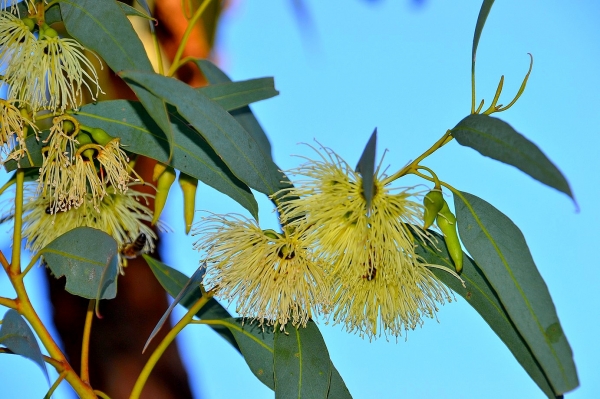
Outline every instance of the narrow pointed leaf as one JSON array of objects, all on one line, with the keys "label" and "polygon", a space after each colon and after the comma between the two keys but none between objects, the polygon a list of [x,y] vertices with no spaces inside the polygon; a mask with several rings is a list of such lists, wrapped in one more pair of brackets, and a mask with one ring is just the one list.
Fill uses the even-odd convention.
[{"label": "narrow pointed leaf", "polygon": [[9,349],[16,354],[23,356],[33,361],[39,366],[49,382],[49,375],[38,343],[32,331],[29,326],[19,313],[13,309],[9,309],[4,316],[0,330],[0,344]]},{"label": "narrow pointed leaf", "polygon": [[[43,142],[47,139],[50,130],[45,130],[40,133],[36,139],[35,135],[28,136],[25,140],[25,144],[30,156],[26,156],[19,160],[19,164],[14,160],[9,160],[4,165],[5,170],[9,172],[17,169],[17,167],[26,168],[31,168],[33,167],[38,168],[42,166],[43,161],[43,157],[41,152],[42,148],[48,144]],[[33,163],[32,165],[30,162],[30,158]]]},{"label": "narrow pointed leaf", "polygon": [[559,170],[538,147],[522,135],[514,130],[510,125],[499,119],[485,115],[474,114],[466,117],[452,130],[452,134],[460,144],[475,149],[483,155],[514,166],[539,181],[564,193],[574,199],[569,183]]},{"label": "narrow pointed leaf", "polygon": [[204,277],[206,270],[206,264],[200,266],[192,276],[186,283],[181,290],[174,299],[157,324],[151,333],[144,346],[142,353],[144,353],[150,343],[155,336],[160,330],[170,315],[175,306],[185,297],[199,287]]},{"label": "narrow pointed leaf", "polygon": [[128,151],[150,157],[164,163],[168,163],[175,168],[199,180],[232,198],[245,208],[256,218],[258,213],[258,206],[254,197],[249,188],[235,176],[203,138],[170,108],[171,124],[174,135],[173,154],[171,162],[168,162],[169,155],[167,138],[139,102],[119,100],[101,102],[84,106],[75,116],[80,122],[88,126],[100,127],[114,136],[121,138],[121,142]]},{"label": "narrow pointed leaf", "polygon": [[274,343],[275,398],[301,398],[306,399],[327,398],[332,370],[332,364],[324,341],[316,325],[312,321],[307,324],[306,328],[290,328],[286,333],[276,330]]},{"label": "narrow pointed leaf", "polygon": [[[268,138],[249,107],[243,107],[232,112],[231,113],[241,126],[252,136],[259,146],[264,155],[272,158],[271,151],[271,146]],[[231,79],[221,70],[214,64],[207,60],[197,60],[196,64],[210,84],[213,85],[231,82]]]},{"label": "narrow pointed leaf", "polygon": [[280,93],[274,87],[274,82],[273,78],[260,78],[244,81],[216,84],[203,87],[197,90],[201,92],[220,105],[220,106],[229,111],[244,107],[249,104],[276,96]]},{"label": "narrow pointed leaf", "polygon": [[490,11],[493,4],[495,0],[484,0],[481,7],[478,17],[475,30],[473,39],[472,52],[472,70],[474,70],[477,49],[481,34]]},{"label": "narrow pointed leaf", "polygon": [[455,205],[459,234],[466,248],[473,257],[498,295],[508,314],[544,371],[556,394],[562,394],[576,388],[579,384],[571,349],[562,329],[548,289],[533,260],[521,231],[509,218],[485,201],[473,195],[462,192],[462,198],[455,194]]},{"label": "narrow pointed leaf", "polygon": [[[460,276],[465,281],[465,286],[456,278],[448,272],[432,267],[431,270],[439,280],[465,299],[467,303],[473,307],[503,342],[532,379],[548,397],[552,399],[556,397],[543,370],[509,316],[496,293],[481,270],[465,252],[463,258],[463,269]],[[417,241],[417,254],[430,264],[443,266],[453,270],[454,265],[449,255],[443,236],[433,231],[429,231],[434,244]]]},{"label": "narrow pointed leaf", "polygon": [[59,5],[55,4],[45,11],[44,15],[45,21],[48,25],[51,25],[57,22],[58,22],[62,21],[62,17]]},{"label": "narrow pointed leaf", "polygon": [[[185,285],[190,279],[182,273],[147,255],[143,255],[150,268],[163,288],[174,298],[180,293]],[[229,312],[212,297],[207,303],[196,315],[201,319],[222,319],[231,318]],[[184,295],[179,302],[185,307],[188,308],[194,304],[202,295],[200,288],[197,285]],[[210,327],[232,345],[235,349],[240,350],[233,335],[228,328],[217,325],[211,325]]]},{"label": "narrow pointed leaf", "polygon": [[156,74],[134,71],[126,71],[121,73],[122,77],[130,82],[134,82],[146,88],[154,94],[175,106],[180,114],[201,134],[237,177],[251,187],[265,194],[273,194],[280,187],[279,173],[262,153],[256,142],[239,124],[229,113],[202,93],[195,90],[183,82]]},{"label": "narrow pointed leaf", "polygon": [[346,385],[338,371],[332,363],[332,371],[330,385],[328,394],[326,399],[353,399]]},{"label": "narrow pointed leaf", "polygon": [[80,227],[70,231],[54,240],[40,251],[55,277],[66,276],[66,290],[75,295],[90,299],[111,299],[116,296],[118,271],[117,252],[117,245],[114,239],[102,231],[87,227]]},{"label": "narrow pointed leaf", "polygon": [[374,192],[374,184],[375,162],[376,150],[377,132],[377,128],[375,128],[360,158],[355,170],[362,175],[362,189],[367,205],[367,209],[370,209],[370,207]]},{"label": "narrow pointed leaf", "polygon": [[[116,73],[127,69],[152,72],[153,70],[142,43],[122,9],[115,0],[61,0],[60,5],[65,27],[70,34],[82,44],[97,53],[108,65]],[[134,85],[129,85],[157,124],[164,132],[169,143],[169,156],[172,152],[173,134],[164,101],[149,92],[145,88]]]}]

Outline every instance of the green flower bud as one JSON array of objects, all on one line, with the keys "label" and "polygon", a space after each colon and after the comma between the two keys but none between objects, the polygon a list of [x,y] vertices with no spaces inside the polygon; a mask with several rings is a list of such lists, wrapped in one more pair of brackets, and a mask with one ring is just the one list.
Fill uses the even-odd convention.
[{"label": "green flower bud", "polygon": [[169,190],[176,178],[175,170],[172,167],[168,166],[158,179],[157,184],[157,191],[155,197],[155,206],[154,215],[151,224],[154,225],[158,220],[164,208],[168,196]]},{"label": "green flower bud", "polygon": [[33,32],[36,26],[36,22],[34,19],[27,17],[22,19],[22,22],[26,25],[30,32]]},{"label": "green flower bud", "polygon": [[195,202],[198,180],[190,176],[180,172],[179,179],[179,183],[183,193],[184,203],[184,218],[186,229],[186,234],[188,234],[192,226],[195,209]]},{"label": "green flower bud", "polygon": [[110,141],[114,139],[115,138],[111,136],[102,129],[100,128],[89,128],[88,130],[92,137],[94,141],[102,146],[106,146]]},{"label": "green flower bud", "polygon": [[456,227],[456,219],[450,210],[445,200],[443,206],[438,215],[436,221],[437,225],[443,233],[445,242],[449,253],[455,265],[456,270],[459,274],[462,270],[463,262],[463,253]]},{"label": "green flower bud", "polygon": [[167,165],[160,162],[157,162],[155,165],[153,170],[152,181],[157,181],[157,180],[164,171],[166,170],[167,166]]},{"label": "green flower bud", "polygon": [[445,204],[442,192],[434,189],[427,194],[423,199],[424,210],[424,229],[428,228],[432,225],[436,218],[438,214],[442,209]]},{"label": "green flower bud", "polygon": [[[80,132],[77,136],[77,140],[79,143],[79,147],[89,144],[92,144],[93,142],[92,138],[87,134],[83,132]],[[95,151],[91,148],[90,148],[83,151],[83,156],[85,156],[89,161],[93,160],[94,152]]]}]

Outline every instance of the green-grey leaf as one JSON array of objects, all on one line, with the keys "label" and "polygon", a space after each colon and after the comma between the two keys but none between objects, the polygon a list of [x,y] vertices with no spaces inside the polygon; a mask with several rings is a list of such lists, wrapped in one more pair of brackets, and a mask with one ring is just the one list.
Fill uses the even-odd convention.
[{"label": "green-grey leaf", "polygon": [[474,114],[468,116],[458,123],[451,133],[460,144],[475,149],[483,155],[514,166],[539,181],[568,195],[574,199],[572,192],[566,179],[558,169],[537,146],[516,131],[507,123],[499,119],[485,115]]},{"label": "green-grey leaf", "polygon": [[478,17],[475,30],[473,39],[472,52],[472,71],[474,71],[475,66],[476,54],[478,45],[481,35],[483,29],[488,16],[492,6],[495,0],[484,0],[481,7]]},{"label": "green-grey leaf", "polygon": [[562,330],[550,293],[533,260],[521,231],[509,218],[485,201],[473,195],[462,192],[460,197],[455,194],[455,205],[459,234],[466,248],[473,257],[500,298],[508,314],[544,371],[556,394],[560,395],[579,386],[578,378],[570,346]]},{"label": "green-grey leaf", "polygon": [[330,385],[328,394],[326,399],[353,399],[346,385],[338,371],[332,364],[332,371]]},{"label": "green-grey leaf", "polygon": [[276,96],[280,93],[274,87],[274,82],[273,78],[260,78],[243,81],[217,84],[207,86],[197,89],[217,103],[226,110],[230,111],[244,107],[249,104]]},{"label": "green-grey leaf", "polygon": [[4,316],[0,330],[0,344],[9,349],[16,354],[23,356],[35,362],[42,370],[49,383],[49,377],[45,363],[38,343],[34,335],[29,326],[17,311],[9,309]]},{"label": "green-grey leaf", "polygon": [[125,3],[118,1],[118,4],[126,15],[131,16],[137,16],[148,20],[152,20],[155,18],[153,18],[148,14],[141,11]]},{"label": "green-grey leaf", "polygon": [[[43,147],[48,144],[43,142],[46,140],[49,134],[49,130],[45,130],[38,135],[39,139],[34,135],[28,136],[25,140],[25,145],[29,154],[19,160],[19,164],[14,160],[7,161],[4,165],[6,171],[9,172],[15,170],[19,167],[24,168],[41,167],[43,162],[43,157],[41,151]],[[29,161],[30,157],[33,164],[33,166]]]},{"label": "green-grey leaf", "polygon": [[[481,270],[467,254],[463,254],[463,269],[460,277],[465,281],[466,287],[456,278],[448,272],[432,267],[431,270],[439,280],[467,301],[482,317],[508,348],[532,379],[549,398],[555,398],[555,394],[539,364],[504,308],[498,296]],[[429,231],[434,245],[417,240],[417,254],[430,264],[443,266],[453,270],[454,265],[449,255],[443,236],[433,231]]]},{"label": "green-grey leaf", "polygon": [[58,278],[62,276],[66,277],[66,290],[75,295],[90,299],[111,299],[116,296],[117,288],[118,265],[117,244],[113,238],[102,231],[88,227],[78,227],[57,238],[40,251],[53,274]]},{"label": "green-grey leaf", "polygon": [[200,286],[206,271],[206,264],[200,266],[192,276],[186,283],[181,290],[174,299],[157,324],[151,333],[144,346],[142,352],[143,354],[152,340],[162,327],[167,320],[175,306],[185,297]]},{"label": "green-grey leaf", "polygon": [[[199,180],[232,198],[245,208],[256,218],[258,213],[258,206],[250,189],[233,174],[221,159],[199,134],[195,131],[176,113],[174,109],[170,109],[171,114],[171,124],[174,135],[173,155],[169,164],[175,168]],[[167,139],[160,128],[153,121],[140,103],[123,100],[115,100],[84,105],[75,116],[84,125],[102,128],[110,134],[121,138],[121,142],[128,151],[144,155],[164,163],[168,162],[169,155]]]},{"label": "green-grey leaf", "polygon": [[[241,126],[252,136],[259,146],[264,154],[270,158],[272,158],[271,151],[271,146],[268,138],[255,117],[249,107],[243,107],[232,112],[231,113]],[[196,64],[210,84],[213,85],[231,82],[231,79],[221,70],[214,64],[207,60],[197,60]]]},{"label": "green-grey leaf", "polygon": [[264,384],[274,390],[273,349],[274,333],[269,329],[258,325],[258,323],[249,323],[240,318],[230,318],[223,321],[223,325],[227,327],[233,335],[247,364],[255,376]]},{"label": "green-grey leaf", "polygon": [[264,155],[256,142],[239,124],[229,113],[202,93],[193,89],[188,85],[175,79],[156,74],[136,71],[125,71],[120,74],[125,80],[136,83],[146,88],[160,98],[175,106],[180,114],[201,134],[234,174],[252,188],[269,195],[275,193],[280,187],[280,174],[271,162]]},{"label": "green-grey leaf", "polygon": [[[182,273],[147,255],[143,255],[148,264],[162,287],[174,298],[181,292],[183,288],[190,279]],[[220,305],[213,297],[206,304],[196,315],[202,319],[226,319],[231,317],[227,310]],[[180,301],[181,305],[188,308],[194,304],[202,295],[200,288],[196,286],[190,292],[186,293]],[[232,345],[235,349],[240,350],[233,335],[228,328],[217,325],[211,325],[210,327]]]},{"label": "green-grey leaf", "polygon": [[326,345],[320,332],[314,322],[310,321],[305,328],[289,328],[287,333],[276,329],[274,344],[274,358],[275,398],[285,398],[322,399],[327,398],[332,371],[332,365]]},{"label": "green-grey leaf", "polygon": [[377,134],[377,128],[375,128],[366,145],[355,169],[355,171],[361,174],[362,180],[362,191],[367,205],[367,209],[370,209],[370,207],[374,192],[374,181],[376,148]]},{"label": "green-grey leaf", "polygon": [[58,4],[55,4],[52,6],[47,10],[46,10],[44,14],[45,22],[49,25],[62,21],[62,18],[60,8]]}]

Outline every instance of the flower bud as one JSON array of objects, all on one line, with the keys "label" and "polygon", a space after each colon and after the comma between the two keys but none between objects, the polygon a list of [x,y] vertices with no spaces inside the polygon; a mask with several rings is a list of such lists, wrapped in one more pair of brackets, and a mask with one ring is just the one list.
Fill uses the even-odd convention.
[{"label": "flower bud", "polygon": [[92,137],[94,141],[104,147],[112,140],[115,138],[111,136],[101,128],[89,128],[88,130]]},{"label": "flower bud", "polygon": [[155,197],[155,206],[154,215],[151,224],[154,225],[158,220],[166,203],[170,187],[171,187],[175,180],[176,176],[175,171],[172,167],[168,166],[158,179],[157,184],[157,191]]},{"label": "flower bud", "polygon": [[424,210],[424,229],[428,228],[432,225],[436,218],[438,214],[442,209],[445,204],[442,192],[439,190],[434,189],[427,194],[423,199]]},{"label": "flower bud", "polygon": [[445,200],[443,206],[436,219],[437,225],[443,233],[445,242],[450,256],[455,264],[456,270],[459,274],[462,270],[463,260],[463,253],[456,227],[456,219],[450,210]]},{"label": "flower bud", "polygon": [[[79,143],[79,147],[81,147],[88,144],[92,144],[93,142],[91,137],[87,134],[83,132],[80,132],[77,136],[77,140]],[[83,156],[85,156],[88,160],[93,161],[94,151],[91,147],[87,149],[83,151]]]},{"label": "flower bud", "polygon": [[184,218],[185,224],[186,234],[189,234],[192,226],[195,209],[195,202],[198,180],[186,174],[180,172],[179,179],[178,181],[183,193],[184,203]]}]

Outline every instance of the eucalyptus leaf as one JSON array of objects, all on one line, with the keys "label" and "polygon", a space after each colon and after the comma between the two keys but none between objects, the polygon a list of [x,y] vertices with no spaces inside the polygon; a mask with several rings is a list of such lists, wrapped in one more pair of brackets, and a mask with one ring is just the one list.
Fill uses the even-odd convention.
[{"label": "eucalyptus leaf", "polygon": [[374,193],[374,181],[376,149],[377,133],[377,128],[375,128],[366,145],[355,169],[355,171],[361,174],[362,180],[362,191],[366,201],[367,209],[370,209],[371,203]]},{"label": "eucalyptus leaf", "polygon": [[483,155],[513,166],[528,174],[535,179],[566,194],[574,199],[570,186],[566,179],[558,169],[537,146],[515,130],[507,123],[499,119],[485,115],[474,114],[466,117],[452,129],[452,134],[459,144],[473,148]]},{"label": "eucalyptus leaf", "polygon": [[164,163],[168,163],[175,168],[199,180],[232,198],[249,211],[255,218],[258,214],[258,206],[250,189],[234,175],[204,139],[177,114],[174,109],[170,108],[172,130],[174,134],[173,155],[169,163],[169,157],[168,142],[163,132],[154,122],[140,103],[126,100],[112,100],[83,106],[75,116],[79,122],[87,126],[100,127],[113,136],[120,137],[124,148],[131,152],[147,156]]},{"label": "eucalyptus leaf", "polygon": [[111,236],[102,231],[88,227],[78,227],[58,237],[40,251],[45,261],[55,277],[66,276],[66,290],[75,295],[90,299],[111,299],[116,296],[117,288],[118,266],[117,243]]},{"label": "eucalyptus leaf", "polygon": [[160,330],[164,324],[167,320],[171,313],[174,308],[182,299],[190,294],[201,285],[203,279],[206,272],[206,264],[200,266],[192,276],[186,283],[181,290],[174,299],[157,324],[151,333],[144,346],[142,352],[143,354],[152,340]]},{"label": "eucalyptus leaf", "polygon": [[459,196],[455,194],[455,205],[459,234],[465,246],[483,272],[500,299],[509,316],[545,373],[556,394],[560,395],[577,387],[579,383],[571,349],[562,329],[548,289],[533,260],[521,231],[509,218],[485,201],[473,195],[463,192]]},{"label": "eucalyptus leaf", "polygon": [[274,350],[275,398],[298,398],[309,399],[326,398],[328,394],[332,371],[332,365],[326,345],[320,332],[314,322],[309,321],[305,328],[290,328],[285,332],[277,329],[275,333]]},{"label": "eucalyptus leaf", "polygon": [[[190,279],[182,273],[147,255],[143,256],[162,287],[174,298],[179,294]],[[196,314],[200,319],[204,318],[209,319],[226,319],[231,317],[228,311],[212,297],[201,310]],[[184,294],[180,301],[181,305],[189,309],[202,295],[200,288],[196,286]],[[217,325],[210,325],[211,328],[220,335],[237,350],[240,351],[235,339],[229,329],[225,327]]]},{"label": "eucalyptus leaf", "polygon": [[188,85],[175,79],[156,74],[136,71],[124,71],[119,74],[127,81],[144,87],[160,98],[175,106],[180,114],[200,133],[236,176],[250,187],[269,195],[275,193],[281,185],[278,170],[266,159],[255,140],[244,130],[234,118],[221,107],[199,91],[195,90]]},{"label": "eucalyptus leaf", "polygon": [[212,100],[217,102],[220,106],[229,111],[245,107],[249,104],[276,96],[280,93],[274,87],[274,82],[273,78],[260,78],[243,81],[222,83],[206,86],[196,90],[201,92]]},{"label": "eucalyptus leaf", "polygon": [[[28,136],[25,140],[25,145],[27,149],[29,156],[25,156],[18,161],[12,160],[12,159],[4,163],[4,167],[7,172],[15,170],[19,167],[24,168],[38,168],[42,166],[43,161],[42,148],[47,145],[46,140],[49,134],[49,129],[41,132],[38,136],[32,135]],[[33,163],[32,165],[30,162],[30,158]]]},{"label": "eucalyptus leaf", "polygon": [[[532,379],[549,398],[556,398],[554,393],[543,370],[504,308],[498,296],[481,270],[467,254],[463,252],[463,269],[460,277],[465,281],[465,287],[456,277],[445,271],[434,267],[430,268],[439,280],[459,295],[480,314],[484,320],[503,342]],[[430,237],[433,242],[423,242],[418,235],[414,235],[417,246],[416,253],[424,259],[428,264],[444,266],[452,271],[455,267],[450,257],[443,236],[430,230]]]},{"label": "eucalyptus leaf", "polygon": [[481,35],[483,29],[488,16],[492,6],[495,0],[484,0],[480,9],[477,21],[473,39],[472,52],[472,72],[475,69],[476,55],[478,45]]},{"label": "eucalyptus leaf", "polygon": [[41,350],[35,337],[29,326],[19,313],[16,310],[10,309],[5,314],[0,329],[0,344],[11,350],[14,353],[25,357],[35,362],[42,370],[49,383],[49,376],[42,354]]},{"label": "eucalyptus leaf", "polygon": [[53,4],[50,8],[46,10],[44,14],[45,22],[49,25],[62,21],[62,18],[60,8],[58,4]]},{"label": "eucalyptus leaf", "polygon": [[[260,125],[249,107],[243,107],[232,112],[231,113],[238,122],[255,140],[264,154],[272,159],[271,148],[270,142],[266,134]],[[214,85],[231,82],[231,80],[226,74],[210,61],[206,60],[197,60],[196,63],[210,85]]]},{"label": "eucalyptus leaf", "polygon": [[338,371],[332,363],[332,369],[331,378],[327,399],[353,399],[346,385]]}]

